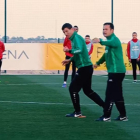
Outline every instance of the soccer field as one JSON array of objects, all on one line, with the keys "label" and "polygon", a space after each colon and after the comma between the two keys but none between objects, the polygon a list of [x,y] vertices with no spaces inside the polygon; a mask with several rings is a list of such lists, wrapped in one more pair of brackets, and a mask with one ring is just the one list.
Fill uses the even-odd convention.
[{"label": "soccer field", "polygon": [[[83,91],[80,92],[80,98],[81,104],[82,114],[88,116],[85,118],[66,118],[65,114],[74,112],[73,107],[69,95],[68,88],[62,88],[63,76],[51,75],[26,75],[14,76],[2,75],[0,78],[1,82],[0,87],[0,140],[140,140],[140,122],[139,118],[140,114],[140,80],[137,84],[132,84],[132,76],[126,76],[123,85],[125,101],[126,105],[127,113],[129,120],[128,122],[117,122],[113,121],[113,118],[117,117],[118,113],[115,106],[113,107],[112,118],[112,122],[96,122],[95,119],[102,115],[102,109],[87,97],[83,93]],[[103,76],[93,76],[92,87],[104,100],[105,95],[106,83],[107,77]],[[68,83],[71,77],[69,77]]]}]

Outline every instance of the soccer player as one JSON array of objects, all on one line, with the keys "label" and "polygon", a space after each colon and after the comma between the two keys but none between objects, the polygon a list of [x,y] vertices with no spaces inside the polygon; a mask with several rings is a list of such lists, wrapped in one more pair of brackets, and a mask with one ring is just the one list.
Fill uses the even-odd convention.
[{"label": "soccer player", "polygon": [[2,62],[3,52],[5,51],[5,47],[3,42],[0,41],[0,72],[1,74],[1,70]]},{"label": "soccer player", "polygon": [[127,51],[129,62],[133,63],[132,64],[133,74],[133,81],[134,79],[133,83],[136,83],[137,81],[136,77],[136,73],[137,65],[138,65],[140,71],[140,42],[137,38],[137,34],[138,33],[134,32],[132,34],[133,39],[132,40],[128,42],[127,47]]},{"label": "soccer player", "polygon": [[90,37],[91,36],[87,35],[85,36],[85,40],[88,52],[89,56],[90,59],[91,57],[91,55],[93,51],[93,44],[91,42]]},{"label": "soccer player", "polygon": [[111,23],[104,23],[103,30],[103,34],[107,39],[108,40],[104,41],[101,39],[96,38],[94,39],[93,40],[94,43],[99,43],[106,46],[105,48],[105,52],[98,62],[94,65],[94,68],[96,68],[101,64],[105,62],[106,62],[107,72],[108,70],[108,76],[106,92],[105,105],[104,110],[104,114],[98,119],[95,121],[110,121],[111,119],[111,113],[113,105],[114,102],[119,112],[119,116],[114,120],[123,121],[127,121],[125,105],[123,96],[122,85],[123,80],[125,76],[126,69],[125,68],[123,57],[123,55],[121,43],[118,37],[115,36],[114,31],[114,25]]},{"label": "soccer player", "polygon": [[62,26],[62,30],[66,37],[70,39],[72,43],[72,49],[66,48],[65,48],[64,52],[69,52],[73,54],[73,57],[70,58],[63,61],[62,64],[65,65],[71,62],[72,61],[74,61],[76,66],[78,69],[75,76],[70,85],[69,90],[71,98],[74,108],[74,112],[71,114],[66,114],[66,117],[82,117],[80,105],[79,94],[79,92],[82,88],[84,92],[91,100],[92,100],[99,105],[99,106],[104,107],[104,102],[98,95],[98,94],[91,89],[91,85],[93,70],[93,66],[91,61],[89,57],[85,42],[84,38],[77,34],[78,33],[73,31],[75,30],[73,29],[71,24],[67,23],[66,23]]}]

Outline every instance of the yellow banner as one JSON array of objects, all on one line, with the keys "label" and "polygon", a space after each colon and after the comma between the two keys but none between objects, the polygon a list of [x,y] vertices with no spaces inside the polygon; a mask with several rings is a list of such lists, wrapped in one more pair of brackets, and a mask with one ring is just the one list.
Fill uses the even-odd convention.
[{"label": "yellow banner", "polygon": [[63,44],[59,43],[61,44],[54,43],[52,44],[48,44],[47,46],[49,47],[47,48],[48,54],[48,61],[47,61],[45,69],[48,70],[64,70],[64,65],[63,67],[61,63],[65,58],[65,53],[63,51]]},{"label": "yellow banner", "polygon": [[[46,48],[47,54],[47,60],[45,64],[45,69],[48,70],[64,70],[64,65],[63,67],[61,63],[65,58],[65,53],[63,51],[63,44],[59,44],[55,43],[57,44],[52,43],[54,44],[50,43],[52,44],[47,44],[47,50]],[[93,63],[94,64],[101,58],[105,50],[105,46],[103,46],[99,44],[92,44],[94,45],[93,52],[91,55],[91,60]],[[131,70],[132,69],[131,64],[132,63],[129,63],[127,55],[127,44],[122,44],[123,52],[124,62],[127,70]],[[99,66],[96,70],[106,70],[106,66],[105,63]]]}]

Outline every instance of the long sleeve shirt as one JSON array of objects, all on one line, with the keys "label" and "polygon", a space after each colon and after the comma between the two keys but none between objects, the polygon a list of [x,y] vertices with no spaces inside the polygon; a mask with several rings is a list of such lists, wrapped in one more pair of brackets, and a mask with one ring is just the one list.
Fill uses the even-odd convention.
[{"label": "long sleeve shirt", "polygon": [[100,44],[103,45],[107,46],[105,48],[105,52],[98,62],[96,63],[99,65],[103,63],[104,62],[106,62],[106,66],[108,71],[108,73],[125,73],[126,71],[125,64],[124,66],[123,53],[121,43],[119,39],[118,40],[118,36],[117,38],[114,33],[110,36],[106,38],[108,39],[105,41],[104,42],[101,38],[100,40]]},{"label": "long sleeve shirt", "polygon": [[84,38],[79,35],[75,32],[74,32],[72,36],[71,35],[70,39],[72,43],[72,49],[70,53],[74,54],[73,55],[73,58],[72,56],[71,61],[74,61],[77,68],[79,68],[92,65],[92,63],[89,57],[86,45]]},{"label": "long sleeve shirt", "polygon": [[[71,46],[71,41],[66,37],[63,44],[63,47],[68,47],[69,49],[73,48]],[[71,53],[67,52],[65,52],[66,56],[72,57],[73,55]]]}]

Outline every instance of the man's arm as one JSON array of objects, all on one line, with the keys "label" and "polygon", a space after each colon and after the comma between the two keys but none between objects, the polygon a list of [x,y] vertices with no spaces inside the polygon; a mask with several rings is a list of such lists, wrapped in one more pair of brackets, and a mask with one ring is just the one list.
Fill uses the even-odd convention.
[{"label": "man's arm", "polygon": [[127,45],[127,54],[129,61],[130,59],[130,40]]},{"label": "man's arm", "polygon": [[113,37],[109,40],[103,41],[103,38],[102,40],[101,38],[99,43],[102,45],[104,45],[110,47],[117,47],[119,45],[116,44],[117,40],[116,42],[114,37]]},{"label": "man's arm", "polygon": [[63,46],[64,48],[67,43],[66,44],[67,40],[67,39],[66,37],[63,43]]},{"label": "man's arm", "polygon": [[102,57],[98,60],[99,61],[95,63],[98,65],[99,65],[105,62],[105,52]]},{"label": "man's arm", "polygon": [[2,54],[5,50],[5,46],[3,42],[0,42],[1,52]]},{"label": "man's arm", "polygon": [[4,42],[2,46],[3,52],[5,51],[5,47]]}]

